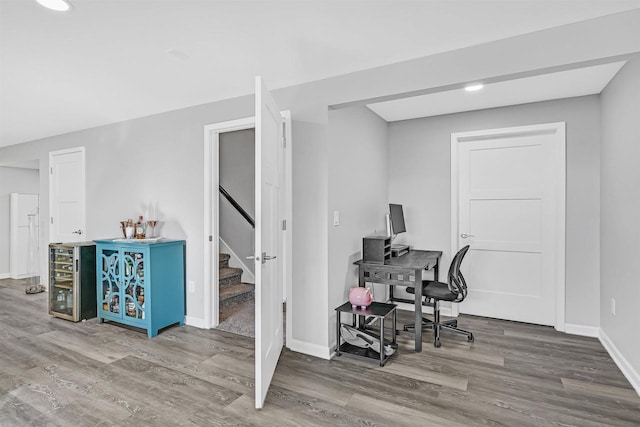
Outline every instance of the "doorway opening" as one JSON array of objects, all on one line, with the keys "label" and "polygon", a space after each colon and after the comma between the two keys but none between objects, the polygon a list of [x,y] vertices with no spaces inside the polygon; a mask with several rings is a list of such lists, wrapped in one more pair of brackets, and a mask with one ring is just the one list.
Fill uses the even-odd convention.
[{"label": "doorway opening", "polygon": [[43,271],[41,254],[46,251],[42,248],[43,240],[40,235],[40,208],[39,203],[40,183],[39,160],[34,159],[28,161],[0,164],[0,234],[7,237],[0,240],[0,279],[13,279],[17,281],[26,280],[31,282],[39,288],[46,281],[41,279]]},{"label": "doorway opening", "polygon": [[[255,221],[255,117],[213,124],[205,126],[205,263],[205,305],[204,328],[215,328],[252,337],[255,331],[255,274],[254,267]],[[281,152],[280,186],[282,193],[279,210],[282,214],[281,227],[283,249],[281,278],[284,298],[284,308],[291,291],[292,275],[291,252],[292,243],[291,226],[292,189],[291,124],[290,112],[286,111],[282,113],[284,121],[284,134],[287,145]],[[291,312],[285,310],[285,331],[290,334]]]},{"label": "doorway opening", "polygon": [[219,226],[218,247],[219,251],[218,262],[218,302],[219,322],[216,329],[255,338],[255,281],[253,261],[247,262],[254,255],[255,232],[255,129],[251,128],[220,133],[218,141],[218,218]]}]

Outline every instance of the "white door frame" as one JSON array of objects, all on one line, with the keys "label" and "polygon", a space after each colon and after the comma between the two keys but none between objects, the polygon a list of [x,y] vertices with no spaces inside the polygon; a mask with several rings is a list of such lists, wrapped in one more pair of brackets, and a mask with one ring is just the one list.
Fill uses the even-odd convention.
[{"label": "white door frame", "polygon": [[[247,117],[241,119],[205,125],[204,130],[204,241],[204,317],[202,326],[194,319],[187,323],[205,328],[213,328],[219,324],[219,305],[213,302],[219,300],[218,286],[212,286],[219,281],[219,271],[217,260],[219,256],[218,238],[219,234],[219,197],[213,197],[219,184],[219,137],[222,133],[255,128],[255,117]],[[285,301],[292,293],[292,153],[291,116],[290,111],[282,111],[282,115],[285,123],[285,134],[286,148],[284,152],[284,181],[281,185],[284,190],[284,198],[282,202],[281,211],[286,222],[286,231],[283,237],[283,255],[282,272]],[[291,326],[291,310],[287,310],[286,317],[286,324],[287,342],[290,342]]]},{"label": "white door frame", "polygon": [[[559,331],[565,331],[565,250],[566,238],[565,234],[566,216],[566,122],[553,123],[493,129],[455,133],[451,133],[451,256],[458,250],[459,219],[459,202],[458,185],[459,181],[458,158],[458,143],[498,137],[520,136],[530,134],[554,134],[556,138],[559,169],[555,171],[557,188],[557,214],[556,218],[557,234],[556,248],[558,257],[556,276],[556,308],[555,329]],[[452,304],[452,315],[456,317],[459,313],[458,304]]]}]

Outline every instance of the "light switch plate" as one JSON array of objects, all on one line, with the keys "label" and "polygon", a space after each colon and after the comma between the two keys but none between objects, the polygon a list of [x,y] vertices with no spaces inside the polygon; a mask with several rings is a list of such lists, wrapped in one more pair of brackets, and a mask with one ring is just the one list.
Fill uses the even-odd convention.
[{"label": "light switch plate", "polygon": [[335,210],[333,213],[333,225],[335,226],[339,226],[340,224],[340,215],[338,210]]}]

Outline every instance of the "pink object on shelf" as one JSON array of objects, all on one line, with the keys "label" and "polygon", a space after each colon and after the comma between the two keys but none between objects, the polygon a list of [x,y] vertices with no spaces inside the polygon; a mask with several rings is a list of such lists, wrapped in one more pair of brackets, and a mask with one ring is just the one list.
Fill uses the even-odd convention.
[{"label": "pink object on shelf", "polygon": [[373,294],[370,288],[358,287],[354,287],[350,289],[349,296],[349,301],[354,309],[358,307],[358,306],[365,310],[373,301]]}]

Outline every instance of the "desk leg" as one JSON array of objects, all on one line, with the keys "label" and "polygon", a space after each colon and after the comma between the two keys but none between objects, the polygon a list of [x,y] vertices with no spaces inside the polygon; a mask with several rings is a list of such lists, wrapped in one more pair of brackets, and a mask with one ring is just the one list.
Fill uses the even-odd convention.
[{"label": "desk leg", "polygon": [[383,316],[381,317],[380,318],[380,367],[384,366],[385,359],[384,340],[384,316]]},{"label": "desk leg", "polygon": [[439,258],[437,258],[436,261],[434,268],[434,281],[439,281]]},{"label": "desk leg", "polygon": [[341,315],[339,311],[336,311],[337,318],[336,322],[337,326],[336,331],[337,342],[336,349],[336,356],[340,356],[341,333],[341,326],[340,328],[341,322]]},{"label": "desk leg", "polygon": [[392,338],[392,342],[394,346],[394,348],[397,343],[397,336],[396,338],[397,332],[397,316],[396,314],[397,310],[395,309],[393,310],[392,319],[392,332],[393,336]]},{"label": "desk leg", "polygon": [[[359,287],[365,287],[365,275],[364,277],[365,270],[364,266],[360,265],[359,268]],[[358,322],[358,327],[361,328],[365,328],[366,326],[366,318],[363,316],[357,316]]]},{"label": "desk leg", "polygon": [[414,287],[415,291],[415,352],[421,352],[422,350],[422,285],[422,269],[415,270],[415,283]]}]

